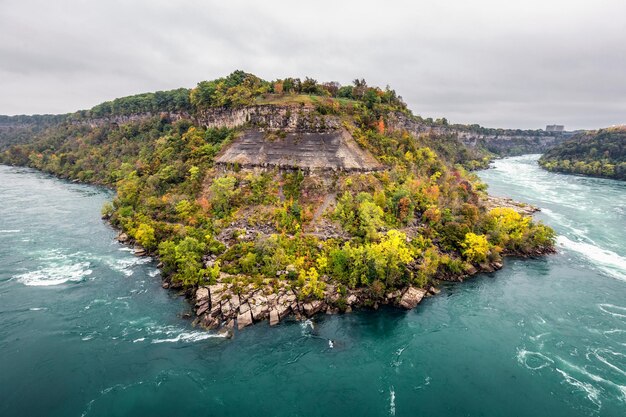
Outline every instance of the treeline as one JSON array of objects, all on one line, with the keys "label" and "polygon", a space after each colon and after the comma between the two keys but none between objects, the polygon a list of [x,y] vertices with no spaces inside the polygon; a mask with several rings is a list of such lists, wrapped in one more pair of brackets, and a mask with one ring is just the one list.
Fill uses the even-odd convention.
[{"label": "treeline", "polygon": [[460,124],[455,124],[450,126],[459,130],[463,130],[477,133],[482,135],[505,136],[522,136],[520,137],[529,136],[536,137],[549,136],[553,136],[557,133],[551,132],[547,132],[542,129],[537,129],[533,130],[527,129],[515,129],[493,128],[484,127],[477,124],[466,125]]},{"label": "treeline", "polygon": [[622,127],[602,129],[596,132],[581,134],[549,150],[540,158],[539,163],[543,168],[551,171],[626,180],[626,128]]},{"label": "treeline", "polygon": [[77,114],[83,117],[92,118],[149,113],[155,114],[161,112],[188,112],[192,110],[190,99],[190,89],[180,88],[175,90],[165,91],[158,91],[154,93],[147,93],[130,96],[109,101],[100,104],[87,111],[78,112]]},{"label": "treeline", "polygon": [[226,77],[211,81],[200,82],[191,92],[191,102],[198,109],[214,107],[244,106],[254,104],[256,98],[265,95],[307,95],[345,99],[363,102],[370,109],[382,105],[401,110],[406,110],[406,105],[397,93],[388,87],[384,89],[369,86],[364,79],[355,79],[352,85],[343,86],[336,82],[319,83],[316,79],[307,77],[303,80],[299,78],[292,78],[278,79],[274,81],[265,81],[252,74],[241,71],[236,71]]}]

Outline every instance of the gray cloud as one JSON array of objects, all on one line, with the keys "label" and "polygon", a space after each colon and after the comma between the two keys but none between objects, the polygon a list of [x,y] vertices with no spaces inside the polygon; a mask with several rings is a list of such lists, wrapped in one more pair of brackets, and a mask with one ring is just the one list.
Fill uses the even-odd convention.
[{"label": "gray cloud", "polygon": [[289,76],[311,76],[319,80],[336,80],[346,84],[358,76],[375,85],[389,85],[402,95],[414,112],[423,116],[446,117],[451,121],[498,127],[540,128],[549,123],[563,123],[569,128],[591,128],[626,122],[626,24],[626,3],[621,0],[528,0],[516,3],[491,0],[392,1],[320,1],[305,3],[289,1],[162,1],[0,0],[0,114],[62,113],[90,107],[105,100],[141,92],[193,86],[200,80],[213,79],[240,68],[268,79]]}]

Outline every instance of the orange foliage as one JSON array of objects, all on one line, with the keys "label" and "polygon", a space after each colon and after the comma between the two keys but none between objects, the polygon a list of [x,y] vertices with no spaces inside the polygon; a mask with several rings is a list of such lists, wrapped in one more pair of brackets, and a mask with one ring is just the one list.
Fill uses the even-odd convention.
[{"label": "orange foliage", "polygon": [[400,221],[405,221],[409,215],[410,214],[409,212],[411,200],[407,197],[402,197],[398,202],[398,216]]},{"label": "orange foliage", "polygon": [[423,189],[423,194],[432,201],[437,201],[439,197],[440,193],[440,189],[439,189],[438,185],[435,184],[430,186]]},{"label": "orange foliage", "polygon": [[436,223],[440,221],[441,219],[441,213],[439,209],[435,207],[432,207],[428,209],[423,213],[423,218],[427,220],[432,223]]},{"label": "orange foliage", "polygon": [[207,198],[205,197],[201,197],[197,199],[197,204],[201,207],[204,212],[208,212],[211,206]]},{"label": "orange foliage", "polygon": [[385,124],[383,119],[382,117],[382,115],[377,123],[377,131],[382,134],[385,132]]}]

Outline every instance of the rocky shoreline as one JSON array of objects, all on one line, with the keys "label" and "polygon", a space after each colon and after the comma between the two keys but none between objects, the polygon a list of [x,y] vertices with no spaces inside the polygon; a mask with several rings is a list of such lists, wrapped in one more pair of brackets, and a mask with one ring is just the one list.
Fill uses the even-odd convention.
[{"label": "rocky shoreline", "polygon": [[[349,313],[357,309],[377,309],[381,306],[386,305],[407,310],[417,307],[423,299],[437,294],[441,291],[433,285],[423,288],[411,286],[400,289],[395,289],[382,295],[375,295],[367,288],[348,289],[344,287],[340,288],[328,282],[321,299],[301,299],[297,291],[292,289],[289,281],[276,279],[265,279],[261,281],[250,282],[242,281],[237,277],[221,272],[217,283],[187,290],[184,294],[192,306],[194,313],[193,325],[209,330],[218,330],[231,337],[235,328],[239,330],[254,324],[268,320],[271,327],[290,317],[298,319],[310,318],[318,314],[328,314]],[[524,215],[531,215],[540,210],[537,207],[517,202],[512,199],[488,196],[486,202],[487,208],[500,207],[510,207]],[[480,273],[490,273],[503,268],[502,262],[494,261],[472,266],[465,274],[454,276],[440,277],[439,281],[462,282],[467,278]],[[135,256],[155,256],[135,243],[126,233],[120,232],[116,239],[121,243],[132,247]],[[555,253],[555,248],[543,248],[529,254],[503,253],[504,256],[525,258]],[[164,289],[183,291],[181,284],[172,282],[168,276],[162,274],[162,285]],[[212,263],[208,258],[205,262]]]},{"label": "rocky shoreline", "polygon": [[[240,330],[248,326],[268,320],[271,327],[290,317],[298,319],[310,318],[318,314],[330,314],[349,313],[358,309],[371,309],[375,310],[384,305],[409,310],[414,308],[425,298],[438,294],[440,290],[434,286],[423,288],[409,286],[402,289],[396,289],[376,298],[368,289],[362,288],[341,290],[336,286],[328,283],[321,299],[300,299],[297,292],[291,288],[288,281],[267,279],[259,283],[242,284],[236,277],[222,273],[216,284],[202,286],[185,292],[186,297],[192,305],[195,317],[193,321],[193,326],[199,326],[208,330],[219,330],[231,336],[234,329]],[[459,282],[472,275],[493,272],[503,267],[501,262],[479,264],[461,276],[451,277],[444,280]],[[132,247],[136,256],[151,256],[145,249],[137,245],[124,233],[119,233],[116,240]],[[168,276],[163,276],[163,289],[183,290],[179,284],[171,282]]]}]

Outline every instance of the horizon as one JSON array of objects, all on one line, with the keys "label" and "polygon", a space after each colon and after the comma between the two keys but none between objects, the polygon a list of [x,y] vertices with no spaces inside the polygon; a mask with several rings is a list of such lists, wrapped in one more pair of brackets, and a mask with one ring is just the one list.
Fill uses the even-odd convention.
[{"label": "horizon", "polygon": [[[444,117],[454,124],[477,124],[487,127],[511,129],[545,129],[546,125],[563,124],[566,130],[595,129],[626,123],[626,81],[619,70],[626,65],[626,54],[621,46],[626,39],[626,29],[615,16],[626,15],[626,4],[616,0],[601,0],[595,3],[559,0],[547,3],[537,0],[516,4],[503,4],[494,0],[450,1],[437,4],[392,3],[381,10],[375,2],[320,2],[319,7],[294,14],[284,1],[276,0],[258,5],[239,0],[224,4],[187,1],[173,5],[163,1],[140,1],[135,3],[63,1],[62,7],[39,0],[8,0],[0,4],[0,115],[65,114],[128,95],[174,89],[223,76],[240,67],[265,79],[308,76],[319,81],[337,81],[345,85],[357,76],[383,88],[388,84],[400,94],[414,114],[435,119]],[[58,10],[72,10],[71,15]]]}]

